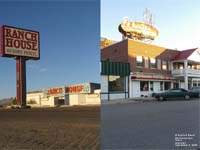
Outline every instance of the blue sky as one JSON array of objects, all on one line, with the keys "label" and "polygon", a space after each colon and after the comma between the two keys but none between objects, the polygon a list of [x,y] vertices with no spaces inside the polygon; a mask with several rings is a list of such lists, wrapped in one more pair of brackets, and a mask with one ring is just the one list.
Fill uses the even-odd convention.
[{"label": "blue sky", "polygon": [[150,9],[155,18],[155,22],[154,26],[158,29],[159,35],[153,43],[157,45],[163,46],[167,48],[176,48],[181,50],[196,47],[200,47],[200,21],[199,17],[200,11],[200,0],[163,0],[116,0],[101,0],[101,37],[106,37],[110,39],[120,41],[121,39],[121,35],[118,30],[118,26],[122,21],[125,16],[128,16],[130,21],[143,21],[143,13],[146,7]]},{"label": "blue sky", "polygon": [[[9,25],[22,28],[35,30],[40,32],[40,41],[41,59],[37,61],[31,60],[27,61],[26,65],[27,73],[27,91],[39,90],[43,88],[89,82],[100,82],[99,78],[100,67],[99,63],[100,55],[99,51],[100,31],[100,7],[99,0],[84,0],[80,1],[66,1],[52,2],[48,1],[38,2],[23,2],[25,1],[17,2],[0,2],[0,25]],[[10,97],[16,95],[16,63],[14,59],[0,57],[0,98]]]}]

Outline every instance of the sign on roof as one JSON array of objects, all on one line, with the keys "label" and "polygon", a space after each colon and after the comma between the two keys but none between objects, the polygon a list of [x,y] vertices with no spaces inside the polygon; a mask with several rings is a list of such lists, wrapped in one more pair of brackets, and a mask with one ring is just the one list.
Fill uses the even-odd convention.
[{"label": "sign on roof", "polygon": [[127,20],[123,22],[119,25],[119,30],[125,37],[141,39],[149,39],[153,40],[154,38],[158,36],[158,30],[154,27],[152,25],[140,22],[135,22],[127,21]]}]

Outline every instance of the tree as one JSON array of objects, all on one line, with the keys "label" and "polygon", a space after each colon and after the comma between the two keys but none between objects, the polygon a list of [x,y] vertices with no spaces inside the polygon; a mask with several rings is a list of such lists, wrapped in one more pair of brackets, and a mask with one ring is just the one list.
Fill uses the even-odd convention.
[{"label": "tree", "polygon": [[12,98],[12,105],[17,105],[17,102],[16,97],[14,98]]}]

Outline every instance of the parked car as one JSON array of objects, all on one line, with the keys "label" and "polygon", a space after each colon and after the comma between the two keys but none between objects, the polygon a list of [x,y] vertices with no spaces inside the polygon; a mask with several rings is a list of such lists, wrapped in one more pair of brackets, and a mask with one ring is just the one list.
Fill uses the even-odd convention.
[{"label": "parked car", "polygon": [[192,87],[190,90],[190,92],[197,93],[199,98],[200,98],[200,87]]},{"label": "parked car", "polygon": [[192,92],[196,92],[200,93],[200,87],[193,87],[189,90]]},{"label": "parked car", "polygon": [[200,97],[200,94],[198,92],[188,91],[184,89],[180,88],[176,88],[178,89],[171,89],[167,91],[160,93],[154,93],[154,97],[158,100],[162,101],[167,99],[170,98],[181,98],[181,97],[188,100],[193,97]]}]

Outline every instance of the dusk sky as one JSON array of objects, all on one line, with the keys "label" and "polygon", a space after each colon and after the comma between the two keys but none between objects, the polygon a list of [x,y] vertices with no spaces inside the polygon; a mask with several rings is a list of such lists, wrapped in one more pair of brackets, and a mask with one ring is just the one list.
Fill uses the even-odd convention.
[{"label": "dusk sky", "polygon": [[159,33],[158,37],[155,40],[152,44],[160,45],[161,46],[174,49],[175,48],[182,50],[190,48],[200,47],[200,21],[199,17],[200,11],[200,1],[198,0],[149,0],[101,0],[101,37],[105,37],[114,40],[119,41],[122,39],[122,35],[119,33],[118,28],[119,24],[123,21],[123,18],[127,16],[130,21],[143,21],[143,13],[146,7],[150,10],[153,15],[155,19],[154,26],[158,29]]},{"label": "dusk sky", "polygon": [[[99,63],[100,57],[99,45],[100,37],[100,4],[99,0],[83,0],[81,1],[77,1],[41,2],[37,1],[33,2],[0,2],[0,25],[8,25],[28,29],[35,30],[40,32],[40,60],[36,61],[32,60],[27,61],[26,65],[27,73],[27,91],[40,90],[44,88],[50,87],[76,84],[88,82],[100,82],[100,75],[99,77],[100,67]],[[15,59],[0,57],[0,99],[9,97],[16,96],[16,64]]]}]

